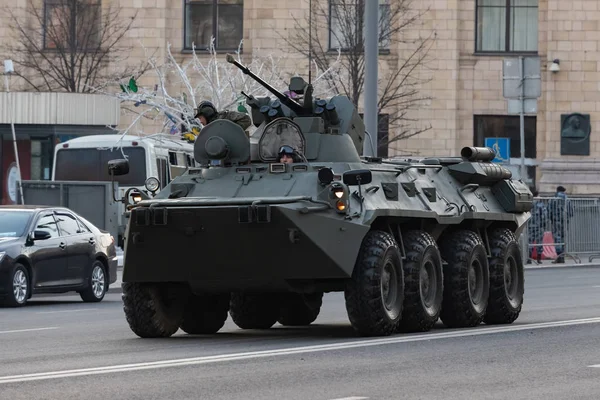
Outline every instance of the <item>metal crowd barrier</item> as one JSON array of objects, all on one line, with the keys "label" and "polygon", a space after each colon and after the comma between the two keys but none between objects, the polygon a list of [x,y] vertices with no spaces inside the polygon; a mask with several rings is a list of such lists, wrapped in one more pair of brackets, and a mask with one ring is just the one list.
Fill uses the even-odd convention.
[{"label": "metal crowd barrier", "polygon": [[538,197],[534,199],[534,206],[531,212],[531,217],[521,239],[524,260],[528,263],[540,263],[547,259],[555,263],[563,263],[569,259],[577,263],[581,263],[581,257],[587,257],[590,263],[596,258],[600,258],[600,199],[594,198],[580,198]]}]

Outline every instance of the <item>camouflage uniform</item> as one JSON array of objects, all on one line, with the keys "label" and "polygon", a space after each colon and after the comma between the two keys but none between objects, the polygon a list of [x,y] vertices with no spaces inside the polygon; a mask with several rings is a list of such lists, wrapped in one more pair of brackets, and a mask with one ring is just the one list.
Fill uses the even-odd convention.
[{"label": "camouflage uniform", "polygon": [[229,111],[229,110],[218,112],[214,106],[210,101],[202,101],[198,107],[197,112],[194,118],[197,118],[201,116],[205,118],[208,124],[218,119],[226,119],[235,123],[239,125],[245,131],[251,126],[252,122],[250,118],[247,114],[235,111]]},{"label": "camouflage uniform", "polygon": [[569,202],[565,193],[560,191],[556,193],[555,198],[551,200],[550,207],[550,217],[552,224],[552,230],[556,251],[560,258],[557,261],[561,262],[564,257],[561,256],[564,251],[564,239],[566,235],[566,230],[568,223],[568,218],[572,217],[573,213],[572,204]]},{"label": "camouflage uniform", "polygon": [[[545,203],[540,200],[535,200],[533,208],[531,212],[531,217],[528,224],[528,229],[529,243],[536,243],[537,255],[537,261],[540,262],[543,251],[542,241],[543,243],[543,237],[548,221],[548,209]],[[532,258],[534,246],[529,249],[529,257]]]},{"label": "camouflage uniform", "polygon": [[245,131],[250,127],[252,123],[250,118],[247,114],[235,111],[223,111],[218,113],[216,119],[226,119],[235,123],[239,125]]}]

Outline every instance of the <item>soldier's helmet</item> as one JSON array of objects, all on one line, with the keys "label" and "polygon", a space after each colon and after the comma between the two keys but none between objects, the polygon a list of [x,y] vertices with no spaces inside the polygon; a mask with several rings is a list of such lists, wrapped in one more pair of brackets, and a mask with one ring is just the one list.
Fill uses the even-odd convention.
[{"label": "soldier's helmet", "polygon": [[217,111],[214,105],[209,101],[204,101],[199,104],[199,105],[197,109],[197,112],[194,118],[197,118],[201,116],[205,117],[205,118],[207,122],[208,123],[212,122],[217,116]]},{"label": "soldier's helmet", "polygon": [[288,145],[283,145],[279,148],[278,155],[278,160],[280,160],[282,156],[286,155],[292,158],[294,162],[298,162],[295,149],[292,147]]}]

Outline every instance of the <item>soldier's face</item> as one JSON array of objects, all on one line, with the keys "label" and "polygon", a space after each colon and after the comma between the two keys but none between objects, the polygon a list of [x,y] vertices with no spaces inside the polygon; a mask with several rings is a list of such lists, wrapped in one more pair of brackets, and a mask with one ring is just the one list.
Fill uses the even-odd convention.
[{"label": "soldier's face", "polygon": [[199,119],[202,125],[207,125],[207,121],[205,117],[203,116],[199,116]]},{"label": "soldier's face", "polygon": [[290,155],[286,154],[282,154],[280,158],[280,162],[283,163],[293,163],[293,157]]}]

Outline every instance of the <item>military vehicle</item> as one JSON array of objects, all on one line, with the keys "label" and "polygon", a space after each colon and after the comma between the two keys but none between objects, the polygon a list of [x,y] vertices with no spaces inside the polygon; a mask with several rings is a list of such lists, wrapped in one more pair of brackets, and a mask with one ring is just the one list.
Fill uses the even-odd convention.
[{"label": "military vehicle", "polygon": [[[214,334],[222,328],[229,314],[236,325],[243,329],[268,329],[278,322],[285,326],[309,325],[318,317],[325,292],[343,291],[349,321],[358,335],[375,336],[430,330],[439,318],[447,327],[473,327],[479,324],[510,324],[519,317],[524,293],[523,263],[517,239],[530,215],[533,195],[522,181],[512,179],[510,170],[491,162],[495,156],[492,148],[464,147],[460,156],[395,159],[360,157],[366,128],[351,101],[344,95],[312,100],[312,86],[299,77],[291,78],[289,88],[297,97],[283,95],[228,55],[228,60],[269,90],[277,99],[246,97],[257,129],[249,136],[236,124],[227,120],[215,120],[202,129],[194,145],[194,157],[201,167],[190,168],[155,196],[132,205],[124,249],[123,297],[125,316],[133,332],[141,337],[169,337],[180,329],[189,334]],[[108,164],[111,175],[127,174],[129,169],[127,160],[113,160]],[[296,156],[293,163],[280,162],[279,149],[292,147]]]}]

